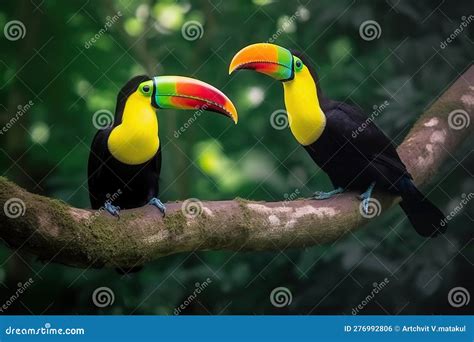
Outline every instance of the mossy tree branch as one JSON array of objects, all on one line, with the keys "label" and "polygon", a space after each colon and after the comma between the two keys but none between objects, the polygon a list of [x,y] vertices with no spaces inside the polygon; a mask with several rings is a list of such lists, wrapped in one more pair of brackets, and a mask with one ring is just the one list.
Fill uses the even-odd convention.
[{"label": "mossy tree branch", "polygon": [[[116,267],[127,268],[142,264],[157,258],[175,253],[197,250],[274,250],[308,246],[330,242],[363,225],[367,221],[359,213],[359,203],[354,193],[346,193],[329,200],[297,200],[289,202],[255,202],[239,200],[227,201],[202,202],[202,213],[194,218],[183,215],[181,202],[167,204],[167,215],[164,220],[156,208],[148,207],[122,211],[120,220],[105,213],[71,207],[60,201],[30,193],[4,178],[0,178],[0,204],[2,208],[9,199],[18,198],[24,203],[24,215],[14,218],[5,209],[0,211],[0,237],[11,247],[29,252],[44,260],[61,263],[77,267]],[[474,102],[474,67],[471,66],[420,118],[398,149],[401,157],[419,185],[429,182],[447,159],[472,132],[472,126],[458,120],[463,119],[472,121]],[[376,192],[375,196],[386,210],[400,199]],[[459,129],[452,129],[455,124],[466,127]]]}]

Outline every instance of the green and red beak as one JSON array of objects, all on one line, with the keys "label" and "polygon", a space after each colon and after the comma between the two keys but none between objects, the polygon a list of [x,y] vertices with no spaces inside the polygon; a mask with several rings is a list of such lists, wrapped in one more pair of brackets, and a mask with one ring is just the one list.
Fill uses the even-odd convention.
[{"label": "green and red beak", "polygon": [[152,105],[157,108],[166,109],[178,109],[201,110],[207,110],[222,114],[232,119],[237,124],[238,118],[236,108],[226,95],[216,88],[204,82],[192,78],[177,76],[160,76],[152,78],[153,84]]},{"label": "green and red beak", "polygon": [[229,69],[229,74],[241,69],[248,69],[268,75],[277,80],[286,81],[293,79],[294,75],[293,60],[293,55],[289,50],[274,44],[262,43],[258,43],[247,46],[238,52],[232,59]]}]

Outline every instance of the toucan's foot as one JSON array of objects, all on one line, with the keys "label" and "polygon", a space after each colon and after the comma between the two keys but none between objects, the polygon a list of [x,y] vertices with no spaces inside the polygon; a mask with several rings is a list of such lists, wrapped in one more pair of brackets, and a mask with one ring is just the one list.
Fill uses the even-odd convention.
[{"label": "toucan's foot", "polygon": [[340,193],[344,192],[344,189],[341,187],[339,187],[329,192],[317,191],[313,194],[312,198],[317,200],[321,200],[330,198],[335,195]]},{"label": "toucan's foot", "polygon": [[156,199],[155,197],[151,199],[148,204],[157,207],[159,209],[163,216],[164,217],[166,212],[166,208],[164,204],[157,198]]},{"label": "toucan's foot", "polygon": [[362,207],[365,214],[369,214],[369,206],[370,200],[372,196],[372,193],[376,183],[374,182],[370,184],[370,185],[366,191],[358,196],[358,197],[362,202]]},{"label": "toucan's foot", "polygon": [[108,200],[104,205],[105,210],[112,215],[117,217],[120,218],[120,207],[112,205]]}]

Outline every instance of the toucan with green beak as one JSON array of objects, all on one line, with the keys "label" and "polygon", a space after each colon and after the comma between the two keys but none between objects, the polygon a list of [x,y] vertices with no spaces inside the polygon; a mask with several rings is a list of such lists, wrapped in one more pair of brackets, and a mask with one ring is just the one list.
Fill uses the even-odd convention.
[{"label": "toucan with green beak", "polygon": [[158,121],[157,112],[168,109],[207,110],[227,116],[236,123],[238,119],[237,112],[232,102],[221,91],[206,83],[192,78],[177,76],[160,76],[151,78],[147,76],[135,76],[118,93],[113,124],[98,131],[93,140],[90,152],[88,167],[88,181],[90,201],[93,209],[104,209],[113,215],[119,216],[120,209],[136,208],[149,204],[155,206],[164,214],[166,208],[158,198],[159,190],[159,179],[161,167],[161,146],[158,131]]},{"label": "toucan with green beak", "polygon": [[306,150],[317,165],[327,173],[335,189],[329,192],[316,192],[312,198],[325,199],[347,190],[361,191],[362,210],[367,213],[374,187],[402,197],[400,204],[416,231],[424,237],[435,236],[446,231],[443,213],[424,196],[413,183],[412,178],[399,156],[391,140],[370,120],[364,114],[361,109],[342,102],[331,100],[323,95],[315,72],[302,54],[273,44],[261,43],[247,46],[238,52],[232,59],[229,70],[229,74],[242,69],[248,69],[268,75],[282,82],[284,90],[284,100],[290,129],[294,137]]}]

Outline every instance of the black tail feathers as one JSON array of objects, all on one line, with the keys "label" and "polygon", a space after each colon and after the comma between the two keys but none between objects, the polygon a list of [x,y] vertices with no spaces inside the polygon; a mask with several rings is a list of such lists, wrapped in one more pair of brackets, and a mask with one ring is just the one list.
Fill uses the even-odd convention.
[{"label": "black tail feathers", "polygon": [[402,179],[398,184],[402,201],[400,205],[417,233],[424,237],[435,237],[440,234],[444,234],[447,229],[447,223],[445,215],[418,190],[409,177]]}]

